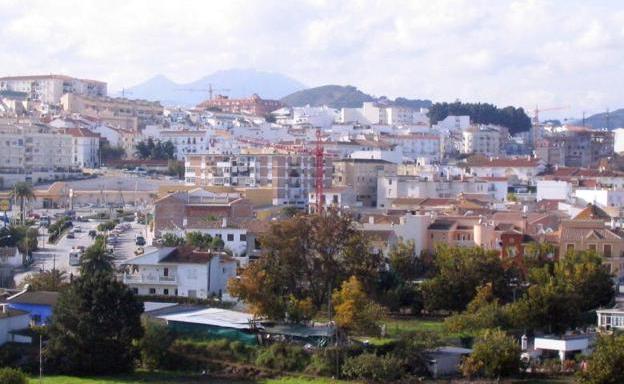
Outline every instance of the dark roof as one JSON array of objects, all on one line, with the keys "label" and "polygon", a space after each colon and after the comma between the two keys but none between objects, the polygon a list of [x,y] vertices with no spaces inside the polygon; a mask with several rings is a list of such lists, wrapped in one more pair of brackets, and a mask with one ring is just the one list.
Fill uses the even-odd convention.
[{"label": "dark roof", "polygon": [[454,222],[442,220],[439,220],[429,225],[428,229],[437,230],[448,230],[453,226]]},{"label": "dark roof", "polygon": [[59,293],[50,291],[27,291],[22,293],[15,295],[6,300],[10,303],[28,304],[39,305],[43,305],[54,306],[58,299]]},{"label": "dark roof", "polygon": [[210,251],[202,251],[188,247],[178,247],[170,252],[167,256],[160,260],[160,262],[167,263],[183,263],[204,264],[209,262],[218,253]]}]

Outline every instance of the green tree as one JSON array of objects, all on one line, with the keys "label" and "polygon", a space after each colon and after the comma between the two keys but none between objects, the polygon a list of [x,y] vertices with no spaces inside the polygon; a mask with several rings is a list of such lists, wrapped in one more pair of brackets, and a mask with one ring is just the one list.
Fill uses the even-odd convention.
[{"label": "green tree", "polygon": [[125,151],[123,147],[117,146],[115,147],[111,146],[109,142],[105,140],[101,140],[100,145],[100,154],[102,162],[106,162],[114,160],[118,160],[122,159],[125,155]]},{"label": "green tree", "polygon": [[[132,291],[116,279],[111,265],[99,238],[97,243],[85,252],[86,259],[81,266],[81,275],[65,289],[61,291],[49,328],[49,340],[46,352],[47,364],[57,371],[76,375],[103,374],[113,374],[132,371],[137,351],[133,343],[141,338],[143,331],[140,320],[143,306],[136,298]],[[108,262],[108,266],[103,265]]]},{"label": "green tree", "polygon": [[334,308],[336,325],[342,330],[348,333],[365,334],[375,334],[379,333],[379,327],[378,323],[383,316],[383,311],[381,307],[370,299],[364,290],[364,288],[354,275],[347,280],[343,282],[339,290],[335,290],[332,296],[332,303]]},{"label": "green tree", "polygon": [[104,238],[98,237],[92,246],[86,249],[80,260],[80,271],[81,275],[88,276],[94,275],[97,273],[112,274],[114,270],[114,265],[113,263],[114,257],[107,252],[106,245]]},{"label": "green tree", "polygon": [[507,315],[505,308],[493,294],[491,285],[488,284],[479,288],[476,295],[470,303],[464,312],[450,316],[445,319],[445,325],[448,330],[452,332],[458,332],[470,334],[476,334],[484,329],[491,328],[506,327],[508,322]]},{"label": "green tree", "polygon": [[519,373],[521,349],[517,342],[503,331],[499,330],[486,330],[482,336],[477,339],[474,345],[472,354],[462,362],[462,371],[465,376],[470,377],[478,376],[483,377],[500,379],[500,378],[514,375]]},{"label": "green tree", "polygon": [[212,245],[214,239],[208,234],[203,234],[200,232],[195,231],[193,232],[187,232],[186,237],[185,243],[190,246],[204,250],[210,249]]},{"label": "green tree", "polygon": [[372,252],[367,242],[356,228],[351,217],[347,213],[334,210],[328,210],[319,215],[297,215],[288,219],[272,224],[271,230],[261,238],[263,252],[259,258],[244,269],[239,278],[230,282],[229,289],[233,295],[243,300],[253,308],[255,312],[276,319],[283,319],[291,295],[300,301],[310,298],[316,311],[325,308],[330,292],[351,276],[355,276],[364,287],[366,292],[373,292],[382,266],[381,254]]},{"label": "green tree", "polygon": [[30,201],[36,198],[33,189],[32,184],[25,182],[17,182],[14,186],[12,193],[13,197],[19,202],[20,213],[19,211],[20,219],[20,223],[23,225],[25,222],[25,205],[26,201]]},{"label": "green tree", "polygon": [[210,247],[211,249],[216,250],[223,250],[225,245],[224,241],[219,237],[215,237],[211,240]]},{"label": "green tree", "polygon": [[422,284],[423,297],[425,306],[428,310],[451,310],[456,311],[463,310],[476,294],[478,287],[491,284],[493,293],[496,297],[506,299],[510,297],[511,290],[504,266],[497,252],[493,251],[487,251],[478,247],[477,248],[438,246],[434,258],[434,264],[436,271],[433,277]]},{"label": "green tree", "polygon": [[590,358],[587,370],[578,374],[578,382],[582,384],[616,384],[624,382],[624,335],[619,334],[613,335],[604,335],[599,337],[595,349]]},{"label": "green tree", "polygon": [[175,160],[169,160],[168,163],[168,169],[167,173],[171,176],[175,176],[179,179],[184,179],[185,169],[184,162]]},{"label": "green tree", "polygon": [[28,384],[28,380],[27,377],[21,370],[8,367],[3,367],[5,368],[0,368],[0,383],[5,384]]},{"label": "green tree", "polygon": [[433,104],[429,109],[428,115],[431,119],[431,123],[434,124],[450,115],[469,115],[472,123],[481,124],[494,124],[503,126],[509,128],[511,134],[527,131],[531,128],[531,120],[522,108],[517,108],[510,106],[501,109],[491,104],[485,103],[464,103],[458,101],[451,103],[444,102]]},{"label": "green tree", "polygon": [[36,274],[28,275],[23,282],[24,287],[27,283],[33,291],[59,291],[68,285],[67,276],[66,271],[61,271],[57,269],[51,269],[53,270],[47,270]]},{"label": "green tree", "polygon": [[169,361],[172,357],[169,349],[175,338],[167,326],[151,320],[147,320],[143,322],[144,328],[144,333],[139,343],[142,365],[147,369],[151,370],[167,368]]},{"label": "green tree", "polygon": [[419,313],[422,308],[422,295],[419,287],[416,283],[416,279],[424,274],[425,268],[421,258],[415,255],[415,246],[413,242],[400,242],[391,248],[388,258],[389,268],[380,272],[376,290],[377,301],[383,303],[391,311],[395,312],[405,308],[411,308],[413,313]]},{"label": "green tree", "polygon": [[185,239],[181,237],[179,237],[172,233],[167,233],[162,236],[162,242],[163,246],[168,247],[174,247],[178,246],[186,244],[185,243]]}]

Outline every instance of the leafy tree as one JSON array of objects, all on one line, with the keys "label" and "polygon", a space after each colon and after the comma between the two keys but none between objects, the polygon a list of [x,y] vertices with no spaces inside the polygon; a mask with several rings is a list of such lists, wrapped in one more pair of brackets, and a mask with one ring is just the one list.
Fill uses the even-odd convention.
[{"label": "leafy tree", "polygon": [[81,375],[96,374],[109,374],[132,371],[137,353],[133,343],[141,337],[143,332],[140,321],[143,306],[126,286],[115,278],[112,265],[106,253],[102,239],[98,239],[95,245],[86,250],[81,267],[81,275],[61,292],[53,314],[49,330],[49,342],[45,352],[48,365],[61,372]]},{"label": "leafy tree", "polygon": [[531,121],[523,109],[510,106],[500,109],[491,104],[483,103],[463,103],[457,101],[452,103],[436,103],[431,106],[428,114],[432,124],[434,124],[450,115],[469,115],[472,122],[478,124],[494,124],[503,126],[508,128],[511,134],[527,131],[531,128]]},{"label": "leafy tree", "polygon": [[546,264],[550,264],[553,263],[553,258],[555,254],[555,248],[552,244],[543,242],[530,242],[524,247],[523,262],[526,269],[538,268],[542,267]]},{"label": "leafy tree", "polygon": [[175,338],[167,326],[161,324],[147,319],[144,323],[144,334],[138,344],[141,356],[141,361],[144,367],[150,370],[153,370],[166,367],[171,357],[171,353],[169,352],[169,348],[172,344]]},{"label": "leafy tree", "polygon": [[353,276],[342,283],[341,288],[332,294],[332,302],[335,312],[336,325],[344,331],[349,333],[368,334],[375,334],[379,332],[378,321],[382,318],[383,312],[380,306],[369,299],[362,285],[355,276]]},{"label": "leafy tree", "polygon": [[428,369],[428,365],[430,358],[428,352],[444,344],[438,333],[430,331],[417,331],[403,334],[399,340],[395,342],[393,352],[394,354],[403,358],[405,362],[405,370],[412,375],[424,376],[429,374]]},{"label": "leafy tree", "polygon": [[103,140],[100,143],[100,151],[101,161],[105,162],[113,160],[119,160],[125,157],[125,151],[123,147],[119,146],[114,147],[110,145],[109,141]]},{"label": "leafy tree", "polygon": [[59,291],[68,285],[66,272],[55,269],[54,269],[41,272],[37,274],[28,275],[23,281],[23,285],[28,284],[33,291]]},{"label": "leafy tree", "polygon": [[471,334],[475,334],[484,329],[490,328],[505,327],[508,321],[504,306],[500,304],[499,299],[495,297],[492,290],[492,286],[489,284],[479,288],[476,295],[470,303],[464,312],[450,316],[445,319],[445,325],[450,332],[461,332]]},{"label": "leafy tree", "polygon": [[363,353],[353,357],[347,358],[342,368],[343,375],[351,379],[369,380],[375,382],[389,382],[401,379],[405,374],[405,361],[399,357],[389,354],[378,356],[373,353]]},{"label": "leafy tree", "polygon": [[214,237],[211,242],[210,244],[210,248],[214,250],[223,250],[225,245],[224,241],[219,237]]},{"label": "leafy tree", "polygon": [[499,330],[486,330],[482,336],[478,338],[474,345],[472,354],[464,360],[461,367],[464,375],[468,377],[480,376],[490,378],[499,378],[518,374],[520,366],[520,359],[521,349],[517,342],[503,331]]},{"label": "leafy tree", "polygon": [[17,247],[21,253],[24,253],[29,255],[38,248],[38,233],[37,229],[21,225],[12,225],[12,226],[0,228],[0,246]]},{"label": "leafy tree", "polygon": [[19,201],[20,215],[20,223],[23,225],[25,222],[25,205],[26,201],[30,201],[36,198],[33,189],[32,184],[25,182],[17,182],[14,186],[12,194],[15,199]]},{"label": "leafy tree", "polygon": [[162,160],[173,160],[175,157],[175,147],[171,141],[161,142],[163,141],[155,141],[151,138],[148,138],[147,141],[142,141],[136,144],[135,149],[135,154],[139,159]]},{"label": "leafy tree", "polygon": [[595,349],[590,358],[587,370],[578,374],[578,382],[582,384],[615,384],[624,382],[624,335],[620,334],[614,335],[604,335],[599,337]]},{"label": "leafy tree", "polygon": [[351,217],[346,213],[335,210],[329,210],[317,215],[298,215],[273,224],[269,233],[261,238],[263,253],[256,261],[245,268],[238,279],[230,280],[229,289],[232,294],[247,302],[255,313],[266,315],[277,320],[284,317],[291,295],[298,300],[311,299],[315,310],[320,310],[328,300],[330,292],[351,276],[355,276],[367,292],[373,292],[381,265],[381,255],[371,251],[367,242],[355,227]]},{"label": "leafy tree", "polygon": [[420,276],[422,276],[424,272],[424,265],[421,259],[415,255],[415,245],[413,241],[407,242],[400,242],[392,247],[389,253],[389,265],[391,270],[395,272],[400,280],[404,282],[408,282],[414,280]]},{"label": "leafy tree", "polygon": [[187,232],[186,237],[185,243],[193,247],[198,248],[203,250],[210,249],[213,241],[213,238],[208,234],[204,234],[194,231],[196,232]]},{"label": "leafy tree", "polygon": [[423,297],[427,310],[463,310],[476,294],[477,288],[490,283],[495,297],[506,299],[510,297],[510,289],[504,266],[496,251],[487,251],[478,247],[471,248],[461,247],[450,247],[442,245],[438,247],[434,256],[434,263],[436,270],[434,277],[422,283]]},{"label": "leafy tree", "polygon": [[28,380],[26,375],[20,370],[9,367],[0,368],[0,383],[5,384],[28,384]]},{"label": "leafy tree", "polygon": [[184,162],[175,160],[169,160],[168,163],[168,169],[167,173],[171,176],[175,176],[179,179],[184,179],[185,169]]},{"label": "leafy tree", "polygon": [[167,233],[162,236],[163,243],[162,241],[163,246],[170,247],[174,247],[182,245],[185,243],[185,239],[177,236],[175,234],[171,233]]}]

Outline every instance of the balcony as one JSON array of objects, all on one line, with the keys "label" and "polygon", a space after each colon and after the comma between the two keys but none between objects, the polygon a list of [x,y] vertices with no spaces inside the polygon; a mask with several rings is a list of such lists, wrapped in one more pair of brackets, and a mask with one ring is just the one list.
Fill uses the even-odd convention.
[{"label": "balcony", "polygon": [[177,280],[176,276],[167,276],[151,274],[145,274],[139,275],[129,274],[125,273],[123,277],[124,284],[158,284],[173,285],[177,284]]}]

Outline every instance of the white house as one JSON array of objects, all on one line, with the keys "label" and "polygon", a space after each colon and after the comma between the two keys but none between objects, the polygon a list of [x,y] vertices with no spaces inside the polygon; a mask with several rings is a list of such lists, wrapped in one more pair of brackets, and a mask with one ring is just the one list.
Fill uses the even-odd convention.
[{"label": "white house", "polygon": [[236,276],[236,262],[224,252],[201,251],[186,247],[171,248],[167,247],[152,251],[129,260],[125,263],[126,271],[123,276],[123,282],[140,295],[155,295],[206,298],[212,295],[219,295],[226,292],[228,279]]},{"label": "white house", "polygon": [[617,128],[612,131],[614,135],[614,152],[619,154],[624,153],[624,128]]},{"label": "white house", "polygon": [[613,207],[620,208],[624,207],[624,190],[620,189],[616,190],[610,189],[577,189],[574,193],[575,197],[582,200],[587,203],[592,203],[602,208]]},{"label": "white house", "polygon": [[63,131],[72,137],[72,162],[74,166],[81,168],[97,168],[100,164],[100,155],[99,151],[100,137],[98,134],[92,132],[88,129],[84,128],[67,128]]},{"label": "white house", "polygon": [[19,251],[17,247],[0,247],[0,265],[3,267],[11,267],[15,268],[20,267],[24,264],[24,256]]},{"label": "white house", "polygon": [[536,187],[536,197],[537,201],[546,200],[563,200],[567,201],[572,195],[572,185],[570,182],[562,180],[548,180],[537,180]]},{"label": "white house", "polygon": [[510,179],[515,179],[519,181],[532,183],[538,174],[544,171],[545,165],[542,160],[528,157],[529,158],[502,158],[474,159],[466,163],[466,172],[477,177],[506,177]]}]

